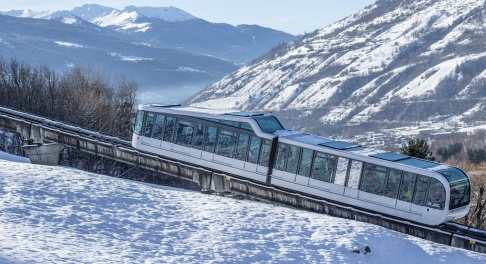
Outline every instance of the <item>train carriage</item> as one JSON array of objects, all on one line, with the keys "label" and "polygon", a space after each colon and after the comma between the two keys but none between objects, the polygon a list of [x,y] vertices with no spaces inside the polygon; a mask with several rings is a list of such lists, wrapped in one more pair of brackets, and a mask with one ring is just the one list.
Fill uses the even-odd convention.
[{"label": "train carriage", "polygon": [[285,130],[278,120],[273,116],[250,112],[232,112],[199,108],[177,105],[164,105],[150,104],[140,106],[136,117],[132,144],[135,148],[227,173],[233,176],[299,192],[380,213],[429,225],[437,225],[466,215],[470,206],[470,183],[467,175],[458,168],[394,153],[358,146],[351,143],[333,140],[313,135]]}]

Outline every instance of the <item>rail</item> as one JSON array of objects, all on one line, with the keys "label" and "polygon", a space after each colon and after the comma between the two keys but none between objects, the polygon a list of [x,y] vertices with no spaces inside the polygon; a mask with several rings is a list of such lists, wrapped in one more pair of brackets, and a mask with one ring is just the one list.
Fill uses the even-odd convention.
[{"label": "rail", "polygon": [[38,141],[42,140],[59,143],[92,154],[158,172],[178,178],[195,182],[201,187],[201,191],[210,191],[222,194],[229,193],[242,195],[268,202],[287,205],[343,218],[375,224],[383,227],[438,243],[486,254],[486,230],[479,229],[450,222],[436,227],[425,226],[359,209],[348,205],[339,204],[303,194],[260,183],[253,182],[237,176],[225,174],[211,169],[198,166],[185,162],[140,151],[131,147],[130,140],[111,136],[97,132],[30,114],[6,108],[0,107],[0,129],[10,130],[21,134],[23,138]]}]

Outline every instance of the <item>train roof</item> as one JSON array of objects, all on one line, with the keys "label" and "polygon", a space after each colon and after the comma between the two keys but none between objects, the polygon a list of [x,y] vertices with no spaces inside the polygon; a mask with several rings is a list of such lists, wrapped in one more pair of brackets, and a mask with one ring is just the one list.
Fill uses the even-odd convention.
[{"label": "train roof", "polygon": [[265,114],[262,112],[248,112],[231,109],[213,109],[189,106],[178,104],[144,104],[139,106],[146,109],[148,108],[157,109],[167,109],[184,112],[188,113],[192,113],[196,114],[201,113],[213,115],[218,115],[223,116],[228,115],[232,116],[245,117],[262,116]]}]

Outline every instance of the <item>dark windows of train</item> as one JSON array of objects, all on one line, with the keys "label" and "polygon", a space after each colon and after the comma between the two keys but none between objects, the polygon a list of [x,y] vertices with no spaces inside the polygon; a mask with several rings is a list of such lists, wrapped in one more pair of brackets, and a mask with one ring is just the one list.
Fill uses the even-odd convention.
[{"label": "dark windows of train", "polygon": [[367,163],[366,162],[364,172],[362,177],[361,182],[360,190],[370,193],[378,195],[382,195],[384,187],[387,169],[384,167],[373,164]]},{"label": "dark windows of train", "polygon": [[235,127],[238,127],[239,123],[240,122],[228,120],[221,120],[221,123],[227,125]]},{"label": "dark windows of train", "polygon": [[143,124],[145,111],[139,110],[137,113],[136,120],[135,118],[134,132],[135,134],[140,135],[142,131]]},{"label": "dark windows of train", "polygon": [[224,130],[220,130],[218,137],[216,149],[216,154],[219,155],[230,158],[233,158],[235,152],[236,144],[236,133],[230,131]]},{"label": "dark windows of train", "polygon": [[345,185],[349,163],[349,159],[341,157],[340,156],[337,163],[335,179],[334,180],[334,184],[343,185]]},{"label": "dark windows of train", "polygon": [[173,133],[175,125],[175,118],[170,116],[167,116],[166,121],[164,128],[164,130],[163,141],[170,142],[172,142],[173,138]]},{"label": "dark windows of train", "polygon": [[277,170],[283,171],[285,168],[285,164],[287,156],[288,149],[288,145],[283,143],[279,143],[278,147],[277,156],[275,160],[275,164],[274,168]]},{"label": "dark windows of train", "polygon": [[202,150],[203,146],[203,140],[205,125],[201,124],[196,124],[195,129],[193,144],[193,148],[198,150]]},{"label": "dark windows of train", "polygon": [[428,191],[426,206],[429,207],[438,209],[443,210],[445,206],[446,194],[445,188],[444,187],[442,183],[438,180],[434,178],[431,178],[430,181],[429,193]]},{"label": "dark windows of train", "polygon": [[252,117],[258,124],[263,132],[269,133],[273,133],[279,130],[284,130],[283,126],[280,123],[274,116],[255,116],[253,117]]},{"label": "dark windows of train", "polygon": [[249,135],[245,134],[239,134],[235,158],[239,160],[246,161],[246,156],[248,151]]},{"label": "dark windows of train", "polygon": [[175,143],[176,144],[187,147],[191,147],[193,134],[194,130],[194,127],[192,123],[188,121],[180,120],[177,125]]},{"label": "dark windows of train", "polygon": [[253,129],[249,123],[245,122],[241,122],[240,127],[241,128],[246,130],[253,131]]},{"label": "dark windows of train", "polygon": [[348,180],[347,187],[355,189],[358,189],[359,185],[360,178],[363,165],[363,163],[359,161],[354,161],[354,159],[351,163],[350,171]]},{"label": "dark windows of train", "polygon": [[399,199],[400,200],[407,202],[411,202],[412,201],[414,186],[415,188],[416,176],[418,175],[408,172],[404,172],[400,188]]},{"label": "dark windows of train", "polygon": [[165,116],[157,113],[155,121],[154,130],[152,136],[153,138],[158,139],[159,139],[160,141],[164,126],[164,120]]},{"label": "dark windows of train", "polygon": [[311,178],[322,181],[327,182],[332,182],[332,180],[334,172],[335,162],[335,158],[334,156],[318,152],[317,152],[314,158],[313,166],[312,167]]},{"label": "dark windows of train", "polygon": [[204,151],[212,153],[214,152],[215,140],[216,140],[217,128],[212,126],[208,126],[207,129],[207,130],[204,143]]},{"label": "dark windows of train", "polygon": [[147,137],[151,137],[152,135],[155,114],[153,113],[148,113],[146,117],[145,123],[143,136]]},{"label": "dark windows of train", "polygon": [[248,152],[248,157],[247,161],[254,164],[257,164],[258,160],[258,157],[260,150],[261,139],[260,138],[255,136],[251,136],[250,145]]},{"label": "dark windows of train", "polygon": [[310,174],[312,160],[313,154],[313,150],[307,149],[303,149],[302,151],[299,168],[298,173],[298,175],[309,177],[309,172]]},{"label": "dark windows of train", "polygon": [[287,160],[287,164],[285,170],[287,172],[294,174],[296,174],[297,168],[300,152],[300,148],[296,146],[290,146]]},{"label": "dark windows of train", "polygon": [[415,194],[413,198],[413,203],[418,205],[422,205],[423,206],[425,202],[427,190],[429,182],[429,177],[419,175],[417,179],[416,187],[415,190]]},{"label": "dark windows of train", "polygon": [[258,164],[261,166],[267,167],[269,166],[269,162],[271,149],[271,141],[269,140],[264,139],[263,142],[260,155],[259,162]]},{"label": "dark windows of train", "polygon": [[388,176],[386,184],[385,191],[384,195],[387,197],[396,199],[397,197],[398,192],[400,184],[402,171],[394,169],[391,169]]},{"label": "dark windows of train", "polygon": [[468,180],[464,178],[464,180],[457,181],[450,184],[450,188],[451,192],[450,199],[449,209],[453,209],[461,207],[466,205],[469,204],[470,194],[470,185]]},{"label": "dark windows of train", "polygon": [[453,209],[461,207],[469,204],[470,198],[470,183],[465,174],[460,170],[456,168],[449,168],[444,170],[438,171],[450,182],[450,200],[449,209]]}]

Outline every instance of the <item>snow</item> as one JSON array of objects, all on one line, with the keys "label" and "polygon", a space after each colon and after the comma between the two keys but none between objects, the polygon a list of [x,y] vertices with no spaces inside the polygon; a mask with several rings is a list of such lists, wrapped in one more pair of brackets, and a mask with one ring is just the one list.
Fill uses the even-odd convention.
[{"label": "snow", "polygon": [[[69,168],[44,166],[0,160],[0,231],[2,235],[0,242],[0,263],[7,263],[399,263],[486,263],[485,255],[437,244],[368,224],[290,208],[246,200],[241,200],[97,175]],[[17,159],[1,152],[0,159]],[[363,254],[365,246],[370,246],[371,253]],[[361,253],[352,253],[353,249],[359,249]]]}]

